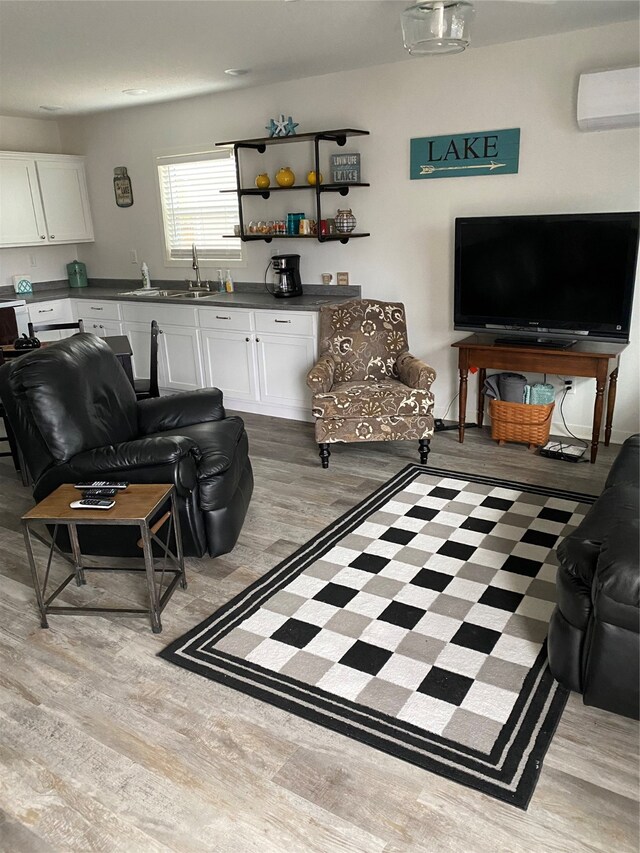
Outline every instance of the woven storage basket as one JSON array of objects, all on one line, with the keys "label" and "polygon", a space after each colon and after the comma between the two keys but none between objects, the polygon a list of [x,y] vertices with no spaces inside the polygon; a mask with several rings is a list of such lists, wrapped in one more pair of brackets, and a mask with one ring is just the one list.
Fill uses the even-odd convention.
[{"label": "woven storage basket", "polygon": [[539,405],[490,400],[490,409],[492,438],[502,444],[508,441],[528,444],[530,449],[546,444],[548,440],[554,403]]}]

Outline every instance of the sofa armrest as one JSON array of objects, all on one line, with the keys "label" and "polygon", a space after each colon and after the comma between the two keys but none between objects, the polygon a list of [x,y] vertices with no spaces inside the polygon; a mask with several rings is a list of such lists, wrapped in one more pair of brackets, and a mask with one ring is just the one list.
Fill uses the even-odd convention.
[{"label": "sofa armrest", "polygon": [[398,357],[396,361],[396,367],[400,381],[412,388],[428,390],[431,386],[436,377],[436,373],[434,369],[423,361],[414,356],[408,352],[403,352]]},{"label": "sofa armrest", "polygon": [[38,502],[60,485],[66,483],[77,483],[83,481],[103,480],[112,481],[124,480],[131,483],[170,483],[175,485],[178,495],[188,495],[197,485],[197,467],[200,451],[192,440],[183,436],[166,436],[140,439],[113,446],[107,446],[79,453],[65,464],[52,466],[38,480],[34,488],[34,498]]},{"label": "sofa armrest", "polygon": [[138,404],[138,426],[141,435],[148,435],[165,431],[178,429],[182,427],[224,419],[226,415],[223,404],[223,393],[217,388],[207,388],[181,394],[140,400]]},{"label": "sofa armrest", "polygon": [[335,362],[331,354],[325,353],[319,357],[315,365],[309,370],[306,380],[307,385],[314,393],[330,391],[333,385],[335,369]]},{"label": "sofa armrest", "polygon": [[97,475],[124,474],[129,470],[164,465],[174,465],[182,459],[191,457],[197,462],[201,457],[200,449],[193,440],[184,436],[158,436],[138,439],[128,442],[96,448],[78,454],[68,461],[69,467],[85,480]]}]

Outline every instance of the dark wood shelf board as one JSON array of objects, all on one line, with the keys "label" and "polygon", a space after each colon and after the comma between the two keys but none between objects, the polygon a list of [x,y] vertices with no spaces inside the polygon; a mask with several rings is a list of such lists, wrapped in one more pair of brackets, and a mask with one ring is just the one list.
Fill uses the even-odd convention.
[{"label": "dark wood shelf board", "polygon": [[317,138],[328,141],[354,136],[369,135],[369,131],[348,128],[304,133],[281,137],[265,137],[239,140],[235,140],[215,143],[216,146],[229,146],[231,145],[243,147],[255,148],[277,144],[296,142],[312,141]]}]

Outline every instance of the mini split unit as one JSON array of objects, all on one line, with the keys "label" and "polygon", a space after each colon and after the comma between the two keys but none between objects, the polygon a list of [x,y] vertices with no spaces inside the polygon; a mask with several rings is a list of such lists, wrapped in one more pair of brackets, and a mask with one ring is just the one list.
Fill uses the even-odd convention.
[{"label": "mini split unit", "polygon": [[631,67],[622,69],[582,74],[579,81],[577,104],[577,120],[579,128],[584,131],[597,131],[610,129],[640,127],[640,67]]}]

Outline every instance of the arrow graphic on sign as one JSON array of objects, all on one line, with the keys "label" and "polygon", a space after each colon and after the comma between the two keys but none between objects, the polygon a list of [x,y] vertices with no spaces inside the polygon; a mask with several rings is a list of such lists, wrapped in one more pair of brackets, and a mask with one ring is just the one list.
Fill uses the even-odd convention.
[{"label": "arrow graphic on sign", "polygon": [[432,172],[453,170],[457,171],[461,170],[478,169],[488,169],[492,171],[503,166],[507,165],[503,163],[496,163],[492,161],[490,164],[460,166],[436,167],[429,165],[422,165],[420,173],[422,175],[432,174]]}]

